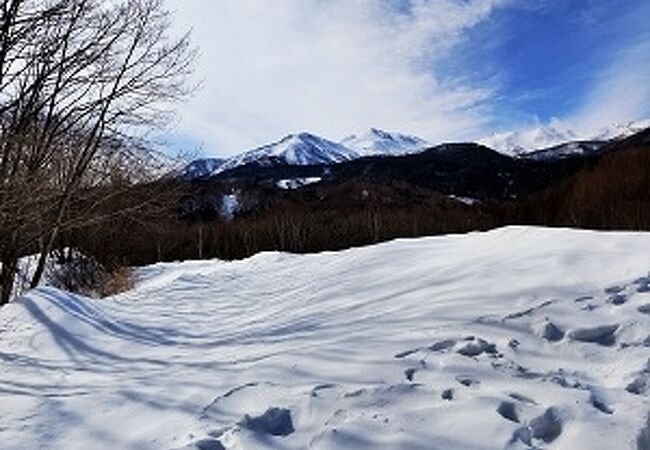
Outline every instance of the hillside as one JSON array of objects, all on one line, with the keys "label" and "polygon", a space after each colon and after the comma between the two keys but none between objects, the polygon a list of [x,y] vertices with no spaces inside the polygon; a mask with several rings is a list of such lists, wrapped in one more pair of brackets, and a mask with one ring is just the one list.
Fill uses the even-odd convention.
[{"label": "hillside", "polygon": [[610,229],[650,230],[650,129],[613,144],[604,150],[604,155],[594,164],[583,168],[573,175],[538,192],[516,205],[516,217],[520,221],[550,225],[576,226],[585,228]]},{"label": "hillside", "polygon": [[0,441],[4,450],[137,448],[142,449],[426,449],[647,449],[650,377],[648,355],[650,320],[650,235],[510,227],[486,233],[397,241],[360,249],[306,256],[268,253],[235,263],[211,261],[153,265],[140,270],[137,288],[118,297],[95,301],[43,287],[0,310],[0,417]]}]

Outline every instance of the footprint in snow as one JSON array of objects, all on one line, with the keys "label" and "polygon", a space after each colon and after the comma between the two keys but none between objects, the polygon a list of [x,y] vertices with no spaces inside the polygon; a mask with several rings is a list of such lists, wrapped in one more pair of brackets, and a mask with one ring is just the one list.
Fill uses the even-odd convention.
[{"label": "footprint in snow", "polygon": [[644,395],[650,391],[650,360],[648,360],[644,369],[639,372],[634,380],[625,387],[626,391],[632,394],[637,395]]},{"label": "footprint in snow", "polygon": [[649,303],[642,305],[637,308],[638,311],[643,314],[649,314],[650,316],[650,303]]},{"label": "footprint in snow", "polygon": [[417,369],[412,368],[405,370],[405,376],[408,382],[413,382],[415,374],[416,374],[417,370]]},{"label": "footprint in snow", "polygon": [[240,426],[254,432],[275,436],[284,437],[288,436],[295,431],[290,410],[285,408],[270,407],[261,416],[253,416],[245,415],[243,419],[239,422]]},{"label": "footprint in snow", "polygon": [[556,325],[547,319],[540,333],[542,338],[550,342],[558,342],[562,340],[565,336],[565,332],[560,328]]},{"label": "footprint in snow", "polygon": [[497,409],[497,413],[505,419],[516,423],[520,422],[518,410],[517,406],[515,403],[508,401],[502,401],[499,405]]},{"label": "footprint in snow", "polygon": [[559,412],[555,407],[548,408],[543,415],[536,418],[531,421],[529,426],[533,438],[541,440],[546,443],[551,443],[561,435],[563,427],[563,423],[562,418]]},{"label": "footprint in snow", "polygon": [[625,290],[625,287],[615,285],[607,288],[603,291],[607,294],[617,294]]},{"label": "footprint in snow", "polygon": [[639,278],[633,282],[637,287],[637,292],[640,293],[646,293],[650,292],[650,276],[646,276],[648,277],[643,277]]},{"label": "footprint in snow", "polygon": [[609,347],[615,345],[616,341],[615,334],[619,327],[619,325],[604,325],[591,328],[586,328],[574,330],[569,334],[569,338],[574,341],[597,344],[598,345]]},{"label": "footprint in snow", "polygon": [[220,441],[216,439],[205,439],[195,443],[194,446],[199,450],[227,450]]},{"label": "footprint in snow", "polygon": [[477,379],[473,377],[464,375],[460,375],[456,376],[456,381],[457,381],[461,384],[467,387],[477,386],[480,385],[480,381]]},{"label": "footprint in snow", "polygon": [[428,347],[428,351],[429,350],[433,352],[439,352],[447,350],[454,347],[456,344],[456,340],[450,339],[444,339],[446,340],[439,341],[435,343]]},{"label": "footprint in snow", "polygon": [[454,390],[452,389],[445,389],[441,394],[441,398],[444,400],[451,401],[454,399]]},{"label": "footprint in snow", "polygon": [[479,356],[484,353],[494,355],[498,353],[496,345],[488,342],[482,339],[475,339],[466,344],[457,351],[458,354],[469,357],[474,357]]},{"label": "footprint in snow", "polygon": [[608,302],[616,306],[619,306],[625,304],[629,299],[630,298],[626,295],[621,293],[615,293],[608,298]]},{"label": "footprint in snow", "polygon": [[563,428],[563,420],[558,408],[552,407],[546,410],[542,415],[535,418],[526,426],[516,430],[511,440],[511,445],[520,442],[530,447],[533,447],[533,439],[541,440],[543,443],[549,444],[556,440],[561,435]]},{"label": "footprint in snow", "polygon": [[593,407],[605,414],[612,415],[615,411],[608,405],[607,405],[603,398],[596,392],[592,390],[590,394],[590,401]]}]

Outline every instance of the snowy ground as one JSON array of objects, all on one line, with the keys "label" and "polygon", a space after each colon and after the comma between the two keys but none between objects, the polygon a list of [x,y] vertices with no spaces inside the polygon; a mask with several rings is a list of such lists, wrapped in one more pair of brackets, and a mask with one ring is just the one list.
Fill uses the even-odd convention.
[{"label": "snowy ground", "polygon": [[7,450],[48,449],[410,449],[650,449],[650,234],[606,233],[512,227],[487,233],[398,241],[361,249],[316,255],[262,254],[242,262],[194,262],[156,265],[142,270],[137,290],[106,300],[88,300],[45,287],[0,310],[0,448]]}]

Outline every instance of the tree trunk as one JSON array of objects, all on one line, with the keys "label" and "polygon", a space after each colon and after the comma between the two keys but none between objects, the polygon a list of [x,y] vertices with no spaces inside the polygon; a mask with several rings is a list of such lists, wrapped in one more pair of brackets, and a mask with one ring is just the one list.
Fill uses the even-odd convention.
[{"label": "tree trunk", "polygon": [[15,276],[18,264],[18,258],[14,256],[3,259],[0,273],[0,306],[7,304],[11,299]]},{"label": "tree trunk", "polygon": [[57,237],[59,229],[57,225],[51,232],[47,238],[47,240],[41,250],[39,257],[38,263],[34,274],[32,279],[30,283],[30,288],[35,288],[39,285],[45,270],[46,265],[48,256],[51,252]]}]

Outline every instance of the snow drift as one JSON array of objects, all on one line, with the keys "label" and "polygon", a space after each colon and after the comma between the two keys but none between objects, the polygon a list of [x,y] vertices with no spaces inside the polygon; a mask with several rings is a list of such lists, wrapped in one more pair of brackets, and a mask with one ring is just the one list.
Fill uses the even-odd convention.
[{"label": "snow drift", "polygon": [[612,233],[512,227],[485,233],[396,241],[371,247],[314,255],[261,254],[245,261],[228,263],[215,261],[160,264],[141,269],[136,290],[103,301],[79,297],[50,288],[36,290],[0,310],[0,446],[4,449],[307,449],[648,449],[650,426],[650,234]]}]

